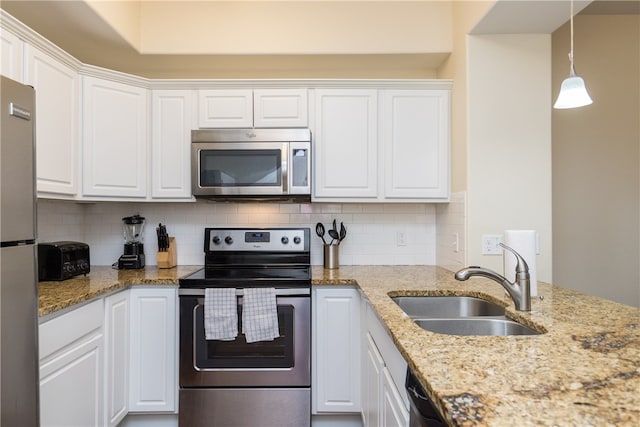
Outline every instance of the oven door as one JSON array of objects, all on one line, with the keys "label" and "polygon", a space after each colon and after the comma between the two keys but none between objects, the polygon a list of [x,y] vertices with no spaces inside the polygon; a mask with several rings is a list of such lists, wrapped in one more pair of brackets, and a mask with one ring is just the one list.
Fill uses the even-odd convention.
[{"label": "oven door", "polygon": [[288,181],[287,170],[289,150],[289,144],[281,142],[231,142],[229,143],[192,143],[192,188],[194,196],[234,196],[251,195],[280,196],[288,194]]},{"label": "oven door", "polygon": [[[204,330],[204,289],[186,289],[180,288],[180,388],[227,387],[310,387],[310,337],[311,329],[310,306],[310,289],[276,289],[276,296],[280,337],[272,341],[247,343],[242,333],[234,341],[206,340]],[[242,297],[238,295],[238,318],[241,323]]]}]

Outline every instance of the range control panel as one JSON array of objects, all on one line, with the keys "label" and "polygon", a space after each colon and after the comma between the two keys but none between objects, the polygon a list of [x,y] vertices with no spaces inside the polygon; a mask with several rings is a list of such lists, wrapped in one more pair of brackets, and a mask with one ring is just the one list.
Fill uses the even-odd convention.
[{"label": "range control panel", "polygon": [[226,251],[262,251],[275,252],[308,251],[309,245],[309,228],[266,228],[262,229],[234,228],[205,228],[205,252]]}]

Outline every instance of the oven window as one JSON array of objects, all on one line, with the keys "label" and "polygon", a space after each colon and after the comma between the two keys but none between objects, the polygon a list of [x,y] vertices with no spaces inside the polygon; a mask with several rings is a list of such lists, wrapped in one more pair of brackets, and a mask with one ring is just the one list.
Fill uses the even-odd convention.
[{"label": "oven window", "polygon": [[201,369],[214,368],[294,368],[294,306],[285,304],[278,304],[277,308],[280,337],[272,341],[268,341],[252,343],[247,343],[242,332],[242,305],[238,303],[239,335],[234,341],[206,340],[204,329],[204,307],[201,303],[195,309],[195,366]]},{"label": "oven window", "polygon": [[200,150],[200,187],[231,187],[254,186],[281,186],[281,150],[277,149],[271,150]]}]

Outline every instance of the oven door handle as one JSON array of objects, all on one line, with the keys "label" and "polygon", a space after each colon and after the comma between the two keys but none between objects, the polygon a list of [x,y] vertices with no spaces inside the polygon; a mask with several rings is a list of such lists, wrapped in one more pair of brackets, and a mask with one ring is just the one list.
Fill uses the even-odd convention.
[{"label": "oven door handle", "polygon": [[[311,289],[307,288],[289,288],[281,289],[275,288],[275,296],[288,296],[311,295]],[[178,293],[179,296],[205,296],[205,288],[179,288]],[[236,288],[236,296],[243,296],[244,292],[242,288]]]}]

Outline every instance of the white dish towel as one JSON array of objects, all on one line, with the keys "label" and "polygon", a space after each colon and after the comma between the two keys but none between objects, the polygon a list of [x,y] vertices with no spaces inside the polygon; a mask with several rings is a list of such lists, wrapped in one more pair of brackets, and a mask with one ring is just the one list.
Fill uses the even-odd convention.
[{"label": "white dish towel", "polygon": [[242,320],[242,331],[245,335],[247,343],[251,343],[261,341],[271,341],[279,337],[279,329],[277,311],[277,305],[275,292],[275,288],[244,288]]},{"label": "white dish towel", "polygon": [[204,318],[205,334],[207,340],[217,340],[230,341],[235,339],[238,334],[238,322],[236,292],[236,288],[205,288]]}]

